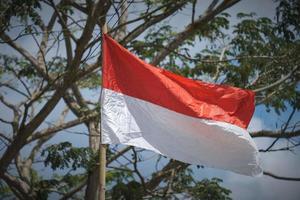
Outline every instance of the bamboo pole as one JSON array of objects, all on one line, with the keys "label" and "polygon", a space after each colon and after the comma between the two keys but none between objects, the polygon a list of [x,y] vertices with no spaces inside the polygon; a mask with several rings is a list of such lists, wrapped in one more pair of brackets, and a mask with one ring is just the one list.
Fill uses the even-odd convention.
[{"label": "bamboo pole", "polygon": [[100,151],[99,156],[100,156],[99,179],[99,192],[98,199],[101,200],[105,200],[105,183],[106,167],[106,145],[102,144],[100,144]]},{"label": "bamboo pole", "polygon": [[[105,188],[106,164],[106,145],[101,142],[102,137],[101,134],[101,129],[100,132],[100,139],[99,156],[99,165],[100,163],[99,170],[99,190],[98,199],[101,200],[105,200]],[[107,24],[105,23],[102,28],[102,33],[105,34],[107,33]],[[103,40],[102,43],[103,45]],[[103,70],[103,65],[102,68]],[[103,49],[102,50],[103,52]]]}]

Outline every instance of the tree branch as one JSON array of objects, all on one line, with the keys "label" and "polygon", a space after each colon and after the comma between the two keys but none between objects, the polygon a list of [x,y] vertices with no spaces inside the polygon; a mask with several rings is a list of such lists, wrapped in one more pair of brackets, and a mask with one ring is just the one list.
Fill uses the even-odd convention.
[{"label": "tree branch", "polygon": [[65,16],[64,19],[60,14],[57,8],[57,6],[60,6],[61,4],[61,3],[57,5],[54,4],[53,0],[51,0],[50,3],[55,12],[59,19],[59,21],[62,27],[63,33],[63,34],[68,36],[69,38],[70,36],[75,43],[77,40],[73,34],[72,34],[68,28],[66,21],[66,20]]},{"label": "tree branch", "polygon": [[173,50],[179,47],[187,38],[192,37],[196,34],[196,33],[202,26],[206,24],[216,16],[224,10],[239,2],[239,0],[224,0],[222,3],[213,10],[209,10],[215,6],[213,5],[212,7],[213,2],[203,16],[199,16],[201,17],[193,23],[189,24],[186,28],[186,29],[176,35],[174,39],[167,44],[165,49],[162,49],[153,59],[151,63],[153,65],[157,65]]},{"label": "tree branch", "polygon": [[125,153],[131,149],[132,149],[132,146],[127,146],[129,147],[126,147],[117,153],[111,158],[107,161],[107,165],[108,165],[113,162],[113,161],[117,159]]},{"label": "tree branch", "polygon": [[151,191],[152,190],[156,188],[161,182],[162,181],[167,177],[172,175],[172,170],[175,169],[177,173],[178,172],[185,169],[190,165],[188,164],[173,160],[170,160],[168,164],[159,172],[155,173],[150,180],[146,183],[145,184],[147,189]]},{"label": "tree branch", "polygon": [[[23,199],[25,196],[25,199],[31,199],[30,196],[30,189],[27,183],[23,182],[23,181],[16,178],[12,176],[7,173],[3,173],[0,177],[5,181],[10,188],[14,188],[15,189],[13,190],[18,192],[22,195]],[[14,192],[18,197],[19,195]]]},{"label": "tree branch", "polygon": [[48,77],[47,73],[46,73],[45,69],[44,69],[40,66],[39,65],[38,61],[25,49],[13,41],[12,40],[8,35],[3,32],[3,33],[0,34],[0,38],[5,42],[8,44],[22,55],[35,67],[39,74],[40,74],[44,77]]},{"label": "tree branch", "polygon": [[25,126],[20,128],[17,135],[15,137],[13,141],[7,149],[0,160],[0,176],[5,172],[10,163],[20,150],[26,143],[27,138],[36,130],[54,108],[59,101],[65,89],[65,85],[64,87],[59,88],[53,95],[50,100],[46,103],[37,115]]},{"label": "tree branch", "polygon": [[99,115],[97,114],[99,113],[94,113],[90,115],[89,115],[79,118],[76,119],[62,124],[45,129],[40,131],[36,133],[31,137],[30,136],[27,140],[27,143],[33,142],[35,140],[40,139],[44,137],[47,137],[60,131],[76,126],[84,122],[86,122]]},{"label": "tree branch", "polygon": [[82,95],[81,94],[81,93],[77,85],[73,84],[71,88],[74,95],[78,103],[78,104],[81,108],[85,108],[88,109],[88,107]]},{"label": "tree branch", "polygon": [[27,98],[30,98],[29,95],[16,88],[15,88],[12,86],[6,83],[0,83],[0,87],[6,87],[10,89],[23,96]]},{"label": "tree branch", "polygon": [[[133,23],[140,20],[145,19],[145,21],[146,22],[136,28],[128,34],[127,35],[120,43],[125,45],[126,44],[134,39],[148,28],[153,25],[159,22],[168,17],[178,10],[179,8],[184,6],[186,4],[184,3],[178,3],[178,5],[172,5],[175,3],[171,2],[163,5],[156,9],[141,17],[128,21],[125,23],[121,24],[117,27],[112,30],[108,31],[111,33],[115,31],[119,28],[128,24]],[[96,62],[90,65],[79,73],[80,76],[83,77],[90,73],[91,73],[96,69],[100,67],[100,64],[101,58],[100,55]],[[146,20],[149,16],[150,18],[153,13],[170,6],[170,10],[164,12],[164,13],[153,16],[151,19]],[[97,41],[98,43],[100,38],[99,38],[91,42],[88,46],[93,46]]]},{"label": "tree branch", "polygon": [[89,41],[92,37],[92,33],[94,29],[96,23],[99,16],[106,14],[107,10],[110,6],[110,5],[109,1],[101,0],[96,0],[93,6],[88,15],[86,24],[79,39],[77,41],[77,46],[75,50],[74,58],[72,62],[70,67],[72,71],[76,72],[80,64],[82,56]]},{"label": "tree branch", "polygon": [[289,138],[296,137],[300,136],[300,130],[293,131],[291,132],[287,132],[281,133],[281,131],[276,132],[267,130],[261,130],[261,131],[250,133],[251,137],[255,138],[256,137],[261,137],[278,138]]},{"label": "tree branch", "polygon": [[[118,20],[118,25],[124,24],[127,22],[128,18],[128,5],[127,0],[121,0],[120,4],[121,6],[121,15]],[[127,28],[126,25],[122,26],[119,26],[120,28],[116,30],[116,31],[113,37],[116,41],[120,41],[121,40],[125,37]]]},{"label": "tree branch", "polygon": [[141,16],[131,20],[129,20],[123,23],[121,23],[116,27],[108,31],[108,33],[112,33],[117,30],[121,28],[122,27],[135,22],[142,20],[144,20],[151,17],[153,14],[163,9],[172,5],[173,3],[174,2],[171,2],[164,4],[161,6],[149,12],[147,12]]},{"label": "tree branch", "polygon": [[133,161],[134,171],[138,176],[142,184],[144,191],[146,191],[146,187],[144,178],[143,177],[138,169],[137,164],[138,160],[137,151],[136,153],[135,148],[132,148],[133,153],[134,157]]},{"label": "tree branch", "polygon": [[4,138],[4,139],[10,143],[12,142],[12,139],[7,136],[3,133],[0,132],[0,137]]},{"label": "tree branch", "polygon": [[[220,69],[222,65],[223,64],[219,63],[218,62],[216,72],[213,78],[213,79],[215,83],[218,79],[220,75]],[[226,49],[227,51],[228,46],[225,46],[222,50],[221,55],[220,53],[219,61],[221,62],[223,60],[225,53]]]},{"label": "tree branch", "polygon": [[[281,134],[284,134],[289,125],[290,122],[292,118],[295,113],[296,109],[296,107],[294,107],[291,113],[288,118],[288,119],[284,125],[284,126],[281,131]],[[275,139],[272,143],[265,151],[266,152],[270,150],[276,143],[280,138],[281,137],[279,137]]]},{"label": "tree branch", "polygon": [[159,22],[168,17],[177,11],[178,9],[183,7],[186,3],[187,2],[181,1],[176,1],[176,3],[171,4],[169,8],[161,14],[157,15],[147,20],[146,19],[144,23],[140,25],[128,34],[120,43],[124,45],[136,38],[138,36],[151,26]]},{"label": "tree branch", "polygon": [[299,146],[300,146],[300,143],[296,143],[298,144],[294,144],[291,146],[289,146],[281,148],[273,149],[266,150],[264,149],[260,149],[259,152],[265,152],[263,153],[267,152],[271,152],[282,151],[293,151],[293,149]]},{"label": "tree branch", "polygon": [[253,90],[253,91],[257,93],[270,89],[279,85],[283,83],[295,73],[293,72],[296,72],[299,67],[300,66],[297,66],[285,76],[281,78],[281,79],[267,86]]},{"label": "tree branch", "polygon": [[66,200],[70,198],[76,193],[82,189],[87,183],[87,179],[85,179],[82,181],[83,182],[79,184],[67,193],[61,198],[59,199],[62,200]]},{"label": "tree branch", "polygon": [[13,121],[10,123],[12,127],[13,133],[16,134],[18,130],[18,125],[20,118],[20,112],[19,107],[16,106],[5,100],[5,99],[0,93],[0,102],[1,102],[6,106],[12,110],[14,115],[13,117]]},{"label": "tree branch", "polygon": [[[45,54],[46,54],[46,49],[48,44],[49,38],[49,34],[53,27],[55,23],[56,19],[56,14],[55,11],[52,15],[48,24],[47,27],[43,26],[42,31],[43,29],[43,34],[41,44],[40,42],[40,46],[37,41],[38,48],[39,46],[39,51],[37,57],[37,61],[39,66],[45,71],[47,75],[46,79],[49,80],[51,79],[48,74],[47,70]],[[32,36],[34,36],[33,34]]]},{"label": "tree branch", "polygon": [[279,176],[267,171],[265,171],[264,170],[263,175],[269,176],[276,179],[290,181],[300,181],[300,178],[288,177]]}]

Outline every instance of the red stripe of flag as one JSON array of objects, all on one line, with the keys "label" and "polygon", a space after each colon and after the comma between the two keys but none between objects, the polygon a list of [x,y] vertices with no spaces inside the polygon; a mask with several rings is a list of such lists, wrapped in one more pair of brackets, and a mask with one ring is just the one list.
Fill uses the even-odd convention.
[{"label": "red stripe of flag", "polygon": [[152,66],[146,63],[130,53],[127,49],[124,48],[107,35],[104,35],[103,51],[105,52],[103,59],[103,87],[120,93],[146,101],[166,108],[179,113],[193,117],[208,119],[224,122],[236,125],[243,128],[247,128],[254,111],[254,100],[255,94],[251,91],[229,86],[213,84],[192,80],[175,74],[166,70]]}]

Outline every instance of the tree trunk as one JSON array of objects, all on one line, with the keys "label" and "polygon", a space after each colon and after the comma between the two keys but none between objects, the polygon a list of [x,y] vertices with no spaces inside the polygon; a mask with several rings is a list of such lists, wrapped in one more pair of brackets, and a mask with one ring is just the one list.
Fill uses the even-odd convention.
[{"label": "tree trunk", "polygon": [[[98,195],[99,179],[99,165],[97,165],[89,172],[88,176],[87,185],[85,193],[85,199],[88,200],[96,200]],[[88,128],[90,136],[89,137],[89,145],[91,149],[92,149],[94,153],[98,152],[99,148],[100,137],[100,132],[98,128],[98,123],[94,121],[92,121],[88,123]],[[99,162],[98,160],[98,156],[97,158],[97,162]]]},{"label": "tree trunk", "polygon": [[88,200],[97,200],[98,195],[99,179],[99,167],[97,164],[93,170],[89,172],[88,176],[87,185],[85,193],[85,199]]}]

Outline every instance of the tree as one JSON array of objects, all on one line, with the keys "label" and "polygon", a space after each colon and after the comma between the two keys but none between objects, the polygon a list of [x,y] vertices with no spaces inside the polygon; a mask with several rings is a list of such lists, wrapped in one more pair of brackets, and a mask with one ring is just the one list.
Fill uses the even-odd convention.
[{"label": "tree", "polygon": [[[1,131],[0,136],[2,149],[0,162],[1,196],[14,196],[20,199],[46,199],[52,195],[62,199],[75,198],[95,199],[97,196],[99,163],[98,156],[100,130],[99,125],[99,103],[88,96],[83,92],[99,89],[101,77],[101,28],[107,19],[110,34],[123,45],[145,60],[190,78],[199,79],[255,90],[257,105],[265,105],[267,109],[275,109],[278,115],[289,107],[293,108],[291,115],[279,130],[271,131],[264,130],[251,133],[252,137],[267,137],[274,138],[274,143],[261,152],[290,150],[299,146],[299,142],[293,139],[300,135],[299,123],[291,124],[292,117],[300,109],[299,98],[299,33],[300,29],[299,16],[299,0],[277,0],[277,21],[266,18],[256,17],[254,13],[237,15],[238,24],[230,24],[230,15],[224,11],[239,2],[238,0],[213,0],[201,15],[196,15],[197,0],[162,1],[158,0],[132,1],[90,0],[83,1],[67,0],[54,1],[50,0],[30,0],[22,1],[14,0],[8,2],[0,1],[0,35],[2,46],[13,48],[14,54],[0,53],[0,86],[2,90],[0,95],[1,107],[11,114],[0,115]],[[157,156],[157,163],[164,163],[163,167],[158,169],[148,178],[143,177],[139,166],[142,160],[142,150],[130,147],[109,146],[107,156],[107,181],[108,197],[115,199],[168,198],[180,198],[185,197],[209,199],[229,199],[230,191],[220,185],[221,179],[198,180],[193,176],[194,170],[187,164]],[[84,125],[88,132],[89,148],[75,147],[69,142],[48,145],[51,138],[78,125]],[[177,33],[167,20],[188,6],[192,9],[191,19],[187,18],[185,28]],[[41,160],[54,170],[68,168],[67,172],[46,179],[34,165]],[[288,139],[291,145],[277,149],[273,148],[275,143],[282,138]],[[56,122],[49,123],[47,119],[60,104],[66,107],[55,114]],[[34,41],[34,49],[29,49],[19,44],[24,39]],[[284,177],[267,172],[263,174],[276,178],[290,180],[299,180],[298,178]],[[207,47],[193,54],[193,48],[201,42],[205,42]],[[14,93],[18,98],[13,101],[9,101],[4,92]],[[131,15],[130,6],[139,6],[138,15]],[[126,160],[126,164],[118,162],[122,158]],[[119,163],[116,168],[112,163]],[[110,20],[117,18],[116,23]],[[30,149],[25,153],[24,148]]]}]

